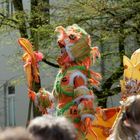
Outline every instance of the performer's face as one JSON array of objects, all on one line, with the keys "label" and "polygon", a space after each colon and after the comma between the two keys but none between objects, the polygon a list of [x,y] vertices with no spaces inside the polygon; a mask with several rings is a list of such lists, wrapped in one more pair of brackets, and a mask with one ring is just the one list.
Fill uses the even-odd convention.
[{"label": "performer's face", "polygon": [[58,40],[58,45],[61,50],[61,53],[58,58],[57,61],[59,64],[60,65],[66,65],[68,63],[73,61],[72,57],[71,56],[71,49],[69,48],[73,47],[74,44],[80,39],[81,35],[80,33],[76,32],[76,30],[71,26],[66,29],[62,28],[64,27],[59,27],[58,30],[60,34],[59,33]]}]

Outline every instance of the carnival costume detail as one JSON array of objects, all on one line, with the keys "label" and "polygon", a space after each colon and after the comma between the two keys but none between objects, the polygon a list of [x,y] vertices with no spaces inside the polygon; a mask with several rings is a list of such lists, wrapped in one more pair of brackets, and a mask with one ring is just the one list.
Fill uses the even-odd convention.
[{"label": "carnival costume detail", "polygon": [[[85,140],[86,137],[89,140],[100,139],[105,140],[109,136],[109,132],[111,127],[112,126],[118,112],[119,112],[119,108],[103,109],[96,107],[94,94],[91,89],[94,86],[98,86],[101,78],[100,74],[93,71],[90,67],[96,60],[100,55],[98,47],[91,47],[91,43],[90,36],[87,32],[78,26],[75,24],[66,28],[58,26],[55,31],[59,33],[58,40],[58,44],[61,51],[61,54],[58,56],[57,61],[60,67],[59,73],[57,74],[56,79],[54,85],[53,92],[51,93],[42,88],[40,89],[39,93],[36,93],[29,88],[29,96],[34,102],[38,108],[42,113],[42,114],[63,115],[70,119],[74,124],[78,132],[78,140]],[[26,39],[20,38],[19,41],[20,44],[26,51],[28,53],[23,55],[28,57],[25,62],[25,69],[27,64],[32,64],[35,72],[32,76],[30,70],[26,70],[27,74],[27,79],[30,86],[33,77],[34,79],[38,75],[37,67],[37,62],[43,58],[39,57],[40,59],[38,60],[35,54],[30,47],[32,48],[32,45]],[[36,54],[40,54],[39,52]]]},{"label": "carnival costume detail", "polygon": [[38,63],[40,61],[42,61],[43,55],[42,53],[34,51],[33,50],[32,44],[26,39],[22,38],[21,37],[18,41],[18,42],[25,52],[23,56],[22,57],[23,61],[25,62],[24,69],[26,73],[27,82],[28,84],[28,88],[31,89],[32,87],[32,82],[35,81],[37,83],[39,83],[40,79],[39,78]]},{"label": "carnival costume detail", "polygon": [[[60,115],[65,115],[66,117],[71,119],[74,123],[77,129],[81,132],[90,133],[94,135],[96,135],[92,129],[91,128],[92,123],[91,123],[95,117],[94,95],[90,89],[91,86],[98,86],[99,82],[98,80],[102,78],[101,77],[99,73],[96,73],[88,68],[91,66],[93,59],[95,62],[95,58],[100,56],[100,54],[97,47],[91,48],[90,45],[91,41],[90,40],[90,36],[82,29],[77,25],[73,25],[66,28],[66,29],[61,26],[60,26],[56,28],[56,32],[59,32],[58,43],[61,50],[61,54],[58,58],[57,61],[61,68],[56,78],[56,80],[54,86],[54,95],[58,102],[57,107],[57,114]],[[84,137],[84,133],[83,134]]]},{"label": "carnival costume detail", "polygon": [[116,125],[118,120],[123,113],[123,116],[124,114],[123,119],[126,119],[125,113],[124,112],[126,111],[126,107],[128,102],[127,101],[127,97],[140,94],[140,49],[138,49],[132,54],[130,59],[126,56],[124,54],[123,59],[123,63],[124,69],[123,78],[124,79],[120,80],[121,92],[121,99],[120,104],[121,104],[119,113],[118,114],[116,118],[112,127],[112,130],[115,125]]},{"label": "carnival costume detail", "polygon": [[125,97],[137,94],[140,94],[140,75],[139,77],[140,73],[140,49],[139,49],[135,51],[132,55],[130,59],[126,56],[123,57],[124,71],[123,80],[120,81],[122,90],[122,95],[124,99]]}]

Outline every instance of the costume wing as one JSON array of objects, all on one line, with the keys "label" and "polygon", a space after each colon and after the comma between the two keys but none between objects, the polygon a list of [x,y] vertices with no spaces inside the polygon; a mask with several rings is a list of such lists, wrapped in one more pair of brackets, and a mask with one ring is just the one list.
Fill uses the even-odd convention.
[{"label": "costume wing", "polygon": [[[34,51],[33,52],[33,47],[31,43],[29,42],[30,41],[24,38],[19,38],[18,41],[20,45],[23,49],[25,52],[25,53],[23,56],[24,58],[24,55],[26,54],[27,55],[25,59],[23,58],[23,61],[24,60],[26,64],[25,65],[25,70],[27,77],[27,79],[29,79],[28,81],[32,82],[30,81],[35,80],[38,84],[39,80],[39,74],[37,66],[37,63]],[[31,83],[28,83],[28,85],[31,85]],[[27,64],[30,63],[30,65]]]},{"label": "costume wing", "polygon": [[140,62],[138,63],[137,64],[134,68],[133,75],[132,74],[132,79],[140,80]]},{"label": "costume wing", "polygon": [[33,46],[32,45],[29,41],[30,40],[28,40],[24,38],[20,38],[19,37],[18,42],[20,45],[24,50],[26,52],[33,58],[34,58]]},{"label": "costume wing", "polygon": [[131,62],[134,64],[132,65],[137,65],[140,61],[140,49],[137,50],[133,53],[131,57]]},{"label": "costume wing", "polygon": [[134,66],[130,59],[126,56],[123,56],[123,60],[124,70],[124,77],[127,78],[131,78],[133,74],[134,68]]}]

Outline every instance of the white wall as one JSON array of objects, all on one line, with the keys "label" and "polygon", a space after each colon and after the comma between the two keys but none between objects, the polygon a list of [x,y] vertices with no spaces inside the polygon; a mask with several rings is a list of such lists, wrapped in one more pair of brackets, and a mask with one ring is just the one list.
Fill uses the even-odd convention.
[{"label": "white wall", "polygon": [[[7,29],[6,32],[1,32],[0,35],[0,85],[2,85],[8,81],[9,82],[13,82],[13,80],[18,80],[20,81],[22,75],[24,75],[24,73],[22,67],[22,62],[20,57],[15,56],[16,52],[21,49],[18,45],[17,42],[17,40],[19,36],[18,32],[14,31],[9,31],[11,30]],[[26,123],[27,114],[28,106],[27,87],[23,81],[15,85],[15,111],[16,125],[25,125]],[[0,107],[2,107],[3,102],[1,101]],[[6,118],[8,119],[8,117]],[[8,122],[8,120],[6,121]],[[1,127],[1,123],[0,125]],[[2,94],[2,91],[1,92]]]}]

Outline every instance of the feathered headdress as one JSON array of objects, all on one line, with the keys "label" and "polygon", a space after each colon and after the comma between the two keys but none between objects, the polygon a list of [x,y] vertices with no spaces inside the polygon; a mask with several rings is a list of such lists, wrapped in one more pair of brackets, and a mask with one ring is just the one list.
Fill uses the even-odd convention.
[{"label": "feathered headdress", "polygon": [[123,57],[124,72],[123,76],[123,80],[120,81],[121,86],[121,90],[123,94],[131,94],[129,95],[135,94],[139,94],[140,92],[140,49],[139,49],[135,51],[132,55],[130,59],[126,56]]},{"label": "feathered headdress", "polygon": [[90,65],[91,67],[92,62],[95,62],[97,57],[100,57],[100,53],[98,49],[98,47],[91,47],[91,40],[90,36],[86,31],[81,28],[76,24],[71,25],[73,26],[67,26],[69,27],[65,28],[61,26],[56,27],[56,29],[55,31],[60,33],[58,39],[58,43],[60,47],[60,48],[65,46],[65,48],[69,57],[71,60],[72,61],[77,62],[75,63],[81,66],[85,66],[88,71],[88,72],[90,75],[91,76],[89,81],[95,85],[98,85],[99,83],[97,79],[101,79],[101,77],[99,73],[96,73],[90,70],[89,69]]}]

